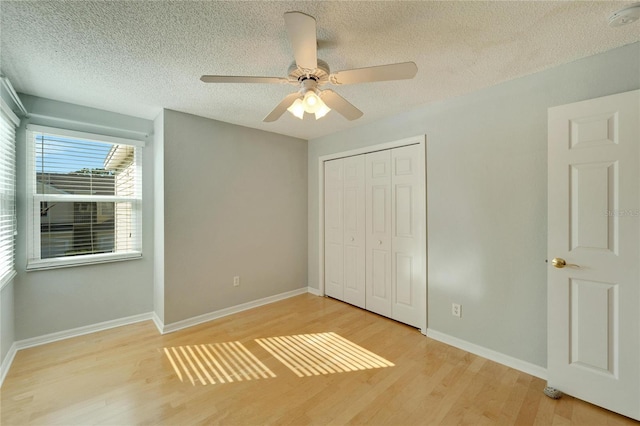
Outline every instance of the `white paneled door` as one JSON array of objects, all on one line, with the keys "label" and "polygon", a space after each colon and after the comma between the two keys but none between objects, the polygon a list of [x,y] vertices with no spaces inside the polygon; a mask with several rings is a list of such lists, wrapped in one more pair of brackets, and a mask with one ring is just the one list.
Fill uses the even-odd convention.
[{"label": "white paneled door", "polygon": [[423,257],[426,233],[424,216],[425,194],[424,161],[421,145],[412,145],[391,150],[392,198],[391,206],[392,240],[391,244],[392,250],[392,318],[417,327],[421,325],[421,316],[426,310],[426,289],[422,284],[425,280],[424,266],[426,261]]},{"label": "white paneled door", "polygon": [[408,144],[324,161],[324,278],[326,295],[422,329],[426,331],[426,240],[425,173],[424,142]]},{"label": "white paneled door", "polygon": [[329,296],[363,308],[365,307],[365,246],[366,242],[365,229],[365,156],[359,155],[325,162],[324,181],[325,193],[325,293]]},{"label": "white paneled door", "polygon": [[365,159],[363,155],[343,158],[344,186],[344,198],[343,202],[344,212],[344,301],[359,307],[365,308],[365,246],[366,242],[365,197]]},{"label": "white paneled door", "polygon": [[325,162],[324,178],[325,196],[325,224],[324,228],[325,250],[325,294],[343,301],[344,293],[344,224],[343,220],[344,210],[343,206],[344,196],[344,179],[343,175],[344,169],[343,158]]},{"label": "white paneled door", "polygon": [[630,417],[640,419],[640,92],[638,90],[549,109],[548,184],[548,384],[568,394]]},{"label": "white paneled door", "polygon": [[392,317],[392,257],[391,180],[391,150],[377,152],[366,154],[366,274],[366,309],[384,316]]}]

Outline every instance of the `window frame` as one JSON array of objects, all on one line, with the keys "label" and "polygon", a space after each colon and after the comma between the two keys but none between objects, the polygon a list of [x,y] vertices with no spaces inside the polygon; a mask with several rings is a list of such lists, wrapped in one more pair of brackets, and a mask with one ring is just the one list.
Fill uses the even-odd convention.
[{"label": "window frame", "polygon": [[[60,268],[129,260],[142,258],[142,160],[144,141],[44,126],[28,124],[26,128],[27,160],[26,196],[27,200],[26,216],[27,230],[27,271]],[[132,196],[103,195],[53,194],[39,194],[34,191],[37,171],[35,162],[36,134],[46,135],[88,141],[131,146],[135,147],[137,181],[136,194]],[[42,202],[51,202],[54,201],[99,203],[102,202],[129,202],[135,211],[136,244],[137,249],[124,252],[85,254],[65,257],[41,258],[41,236],[40,209],[35,207]]]}]

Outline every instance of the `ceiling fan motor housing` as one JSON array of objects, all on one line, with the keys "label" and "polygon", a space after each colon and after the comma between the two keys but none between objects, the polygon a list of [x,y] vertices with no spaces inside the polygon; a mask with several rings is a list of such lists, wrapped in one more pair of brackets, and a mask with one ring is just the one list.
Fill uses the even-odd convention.
[{"label": "ceiling fan motor housing", "polygon": [[328,64],[324,60],[317,59],[317,68],[312,70],[308,70],[298,67],[296,63],[294,62],[291,64],[288,70],[288,75],[290,79],[295,80],[302,82],[305,80],[312,79],[316,81],[318,85],[323,85],[329,81],[330,69]]}]

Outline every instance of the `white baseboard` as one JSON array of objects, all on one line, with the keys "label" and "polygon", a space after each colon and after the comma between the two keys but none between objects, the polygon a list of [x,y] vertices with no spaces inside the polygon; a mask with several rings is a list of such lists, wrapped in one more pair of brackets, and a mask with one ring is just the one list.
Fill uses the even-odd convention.
[{"label": "white baseboard", "polygon": [[164,334],[173,332],[196,325],[250,309],[282,300],[302,294],[308,293],[308,287],[304,287],[302,288],[286,292],[245,303],[205,314],[168,324],[165,324],[162,328],[161,333]]},{"label": "white baseboard", "polygon": [[15,341],[10,348],[7,354],[4,359],[0,365],[0,387],[1,387],[12,363],[18,350]]},{"label": "white baseboard", "polygon": [[155,311],[153,312],[152,313],[152,319],[157,329],[160,334],[163,334],[164,324],[163,322],[156,313]]},{"label": "white baseboard", "polygon": [[301,288],[256,300],[195,317],[165,325],[155,312],[151,312],[113,320],[48,334],[14,342],[0,366],[0,387],[1,387],[18,350],[24,349],[105,330],[148,320],[152,320],[160,333],[165,334],[236,313],[303,294],[308,293],[320,296],[320,291],[310,286]]},{"label": "white baseboard", "polygon": [[76,328],[59,332],[52,333],[32,338],[17,341],[13,343],[7,355],[0,366],[0,387],[6,376],[18,350],[24,349],[88,334],[113,328],[149,320],[152,320],[154,313],[145,313],[136,315]]},{"label": "white baseboard", "polygon": [[547,381],[547,369],[542,367],[504,354],[466,341],[432,329],[427,329],[427,337],[444,343],[493,361],[534,376]]},{"label": "white baseboard", "polygon": [[153,313],[150,312],[122,318],[76,328],[48,334],[18,341],[13,344],[19,350],[41,345],[88,334],[113,328],[136,323],[153,319]]},{"label": "white baseboard", "polygon": [[318,296],[322,296],[322,295],[319,289],[314,288],[309,286],[308,288],[307,286],[307,292],[314,295]]}]

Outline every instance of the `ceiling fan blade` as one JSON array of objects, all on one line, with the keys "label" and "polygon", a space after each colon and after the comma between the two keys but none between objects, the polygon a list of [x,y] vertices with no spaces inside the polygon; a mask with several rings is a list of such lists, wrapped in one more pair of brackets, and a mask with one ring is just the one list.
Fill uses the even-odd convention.
[{"label": "ceiling fan blade", "polygon": [[378,66],[341,71],[331,74],[330,79],[331,83],[339,85],[394,80],[411,79],[417,74],[417,67],[415,63],[411,62],[400,63]]},{"label": "ceiling fan blade", "polygon": [[346,118],[351,121],[360,118],[364,113],[361,111],[346,100],[335,92],[329,89],[326,89],[321,92],[320,96],[327,106],[332,109],[336,111],[342,115]]},{"label": "ceiling fan blade", "polygon": [[287,109],[295,100],[301,96],[299,92],[297,92],[290,94],[283,99],[263,120],[263,122],[271,122],[275,121],[280,118]]},{"label": "ceiling fan blade", "polygon": [[264,77],[242,76],[228,76],[208,75],[204,75],[199,79],[206,83],[261,83],[272,84],[276,83],[280,84],[289,82],[287,78],[273,77]]},{"label": "ceiling fan blade", "polygon": [[308,69],[317,69],[317,46],[316,21],[313,17],[300,12],[288,12],[284,14],[284,18],[287,31],[292,47],[296,64],[301,68]]}]

